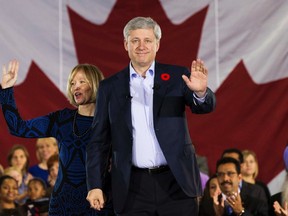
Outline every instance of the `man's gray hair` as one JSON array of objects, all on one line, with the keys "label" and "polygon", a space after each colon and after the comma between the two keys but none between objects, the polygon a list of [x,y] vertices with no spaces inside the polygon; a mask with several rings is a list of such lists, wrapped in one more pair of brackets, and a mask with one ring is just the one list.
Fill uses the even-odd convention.
[{"label": "man's gray hair", "polygon": [[161,38],[162,32],[161,34],[161,29],[158,23],[155,21],[150,17],[136,17],[132,19],[126,24],[126,25],[123,30],[123,35],[125,40],[127,40],[131,30],[144,29],[153,29],[155,37],[157,37],[156,38],[158,42]]}]

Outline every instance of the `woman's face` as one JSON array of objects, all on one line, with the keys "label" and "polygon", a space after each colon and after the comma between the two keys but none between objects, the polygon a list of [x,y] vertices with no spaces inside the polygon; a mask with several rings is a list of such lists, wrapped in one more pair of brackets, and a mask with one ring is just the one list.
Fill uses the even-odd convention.
[{"label": "woman's face", "polygon": [[256,171],[256,161],[253,155],[249,154],[251,155],[246,156],[244,159],[244,163],[242,167],[242,170],[241,171],[244,176],[249,176],[254,175],[254,174]]},{"label": "woman's face", "polygon": [[74,98],[74,100],[78,106],[81,105],[83,105],[91,103],[92,91],[92,89],[87,79],[83,70],[78,70],[80,71],[77,71],[71,82],[71,87],[70,91],[71,91]]},{"label": "woman's face", "polygon": [[22,149],[18,149],[16,150],[15,150],[12,156],[11,162],[11,166],[12,166],[16,167],[21,170],[24,170],[27,162],[27,158],[24,151]]},{"label": "woman's face", "polygon": [[57,147],[54,143],[53,144],[49,138],[47,139],[42,139],[37,142],[37,152],[41,161],[47,161],[53,154],[57,153]]},{"label": "woman's face", "polygon": [[216,178],[212,178],[210,181],[209,185],[209,189],[210,197],[214,197],[216,195],[218,196],[221,192],[218,181],[219,180],[215,177]]},{"label": "woman's face", "polygon": [[1,202],[7,202],[11,203],[15,201],[17,197],[18,193],[18,189],[17,182],[13,179],[5,179],[2,184],[0,188],[0,198]]}]

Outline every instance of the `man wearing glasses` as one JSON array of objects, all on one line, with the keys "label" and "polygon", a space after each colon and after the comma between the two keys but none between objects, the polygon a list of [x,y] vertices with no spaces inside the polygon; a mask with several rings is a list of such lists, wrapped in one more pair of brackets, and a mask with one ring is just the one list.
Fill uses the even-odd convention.
[{"label": "man wearing glasses", "polygon": [[248,183],[243,181],[240,188],[241,177],[240,168],[240,164],[235,158],[226,157],[219,159],[216,166],[217,176],[218,181],[222,193],[218,197],[217,195],[212,199],[206,203],[205,209],[200,209],[200,216],[208,215],[210,216],[213,211],[215,216],[226,216],[230,215],[235,216],[251,216],[249,215],[258,216],[268,216],[268,207],[266,197],[263,191],[259,186]]}]

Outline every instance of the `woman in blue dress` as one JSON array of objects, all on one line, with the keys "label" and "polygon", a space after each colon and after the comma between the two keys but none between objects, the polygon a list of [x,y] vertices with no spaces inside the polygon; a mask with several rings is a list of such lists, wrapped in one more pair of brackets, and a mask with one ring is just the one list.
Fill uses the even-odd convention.
[{"label": "woman in blue dress", "polygon": [[[19,62],[15,60],[9,62],[8,68],[3,66],[1,87],[0,92],[0,102],[2,106],[2,110],[11,134],[16,136],[29,138],[50,137],[54,137],[58,140],[59,154],[59,170],[56,182],[51,197],[49,207],[49,215],[99,215],[103,216],[114,215],[111,204],[106,205],[106,208],[99,212],[92,209],[89,203],[86,199],[87,194],[85,161],[86,163],[86,146],[90,139],[92,123],[95,109],[96,94],[98,89],[99,83],[104,77],[100,70],[95,66],[88,64],[80,64],[74,67],[68,78],[67,89],[68,101],[78,109],[65,109],[52,112],[44,116],[38,117],[28,120],[23,120],[18,112],[14,98],[13,87],[16,82],[19,68]],[[107,188],[110,183],[108,179],[109,174],[107,171]]]}]

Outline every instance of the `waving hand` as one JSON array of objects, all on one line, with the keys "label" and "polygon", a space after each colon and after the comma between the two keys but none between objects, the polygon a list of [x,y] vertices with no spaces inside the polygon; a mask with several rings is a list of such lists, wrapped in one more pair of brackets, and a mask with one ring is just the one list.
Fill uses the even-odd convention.
[{"label": "waving hand", "polygon": [[5,65],[2,66],[2,80],[1,85],[3,89],[11,87],[15,85],[17,79],[19,66],[19,62],[17,60],[13,60],[9,62],[8,68],[7,69]]},{"label": "waving hand", "polygon": [[183,75],[182,77],[189,89],[195,92],[195,93],[198,97],[202,97],[205,95],[207,87],[208,73],[208,71],[206,67],[205,66],[203,61],[199,59],[192,61],[191,69],[191,73],[189,79],[187,76]]}]

